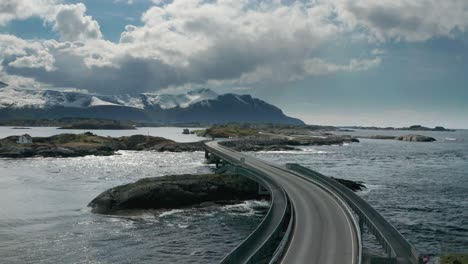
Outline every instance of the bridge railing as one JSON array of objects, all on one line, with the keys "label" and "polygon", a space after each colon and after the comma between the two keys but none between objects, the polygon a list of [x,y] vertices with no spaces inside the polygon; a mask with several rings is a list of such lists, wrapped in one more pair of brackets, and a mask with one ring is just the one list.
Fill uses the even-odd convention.
[{"label": "bridge railing", "polygon": [[247,263],[277,263],[280,259],[287,244],[293,227],[293,215],[292,208],[286,193],[279,184],[266,175],[255,171],[238,166],[241,162],[236,159],[217,151],[217,150],[206,146],[207,150],[214,155],[233,165],[235,173],[249,178],[259,183],[269,190],[271,197],[271,205],[269,210],[264,218],[257,228],[238,246],[223,259],[222,264]]},{"label": "bridge railing", "polygon": [[420,260],[419,254],[417,250],[400,234],[396,228],[392,225],[372,207],[360,197],[346,187],[334,180],[317,172],[301,166],[297,164],[287,164],[287,168],[310,178],[330,188],[344,200],[353,210],[359,217],[360,221],[366,224],[372,234],[373,233],[386,252],[388,253],[389,257],[393,257],[398,259],[399,263],[407,263],[418,264]]}]

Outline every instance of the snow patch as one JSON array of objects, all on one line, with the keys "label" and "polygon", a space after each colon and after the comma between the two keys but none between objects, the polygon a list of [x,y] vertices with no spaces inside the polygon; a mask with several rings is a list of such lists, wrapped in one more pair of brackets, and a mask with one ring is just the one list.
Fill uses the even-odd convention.
[{"label": "snow patch", "polygon": [[102,100],[94,96],[91,99],[91,101],[89,105],[90,106],[92,107],[97,106],[107,106],[111,105],[114,106],[118,106],[118,105],[113,103]]}]

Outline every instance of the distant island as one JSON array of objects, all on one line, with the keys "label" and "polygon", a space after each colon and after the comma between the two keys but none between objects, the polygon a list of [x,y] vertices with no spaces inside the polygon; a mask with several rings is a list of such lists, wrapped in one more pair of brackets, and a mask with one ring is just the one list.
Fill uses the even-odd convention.
[{"label": "distant island", "polygon": [[135,126],[122,124],[118,123],[104,123],[100,124],[96,123],[81,123],[73,124],[57,128],[60,129],[69,129],[92,130],[132,130],[136,129]]},{"label": "distant island", "polygon": [[[182,152],[201,151],[205,149],[203,142],[181,143],[164,138],[141,135],[134,135],[127,137],[120,137],[116,138],[100,136],[88,132],[81,134],[63,134],[46,137],[32,137],[28,135],[16,136],[10,136],[0,140],[0,158],[50,157],[77,157],[91,155],[99,156],[112,155],[121,150],[172,152]],[[208,137],[236,137],[237,141],[223,143],[238,151],[267,151],[302,150],[296,146],[327,145],[341,145],[348,143],[360,141],[350,136],[342,135],[334,135],[326,133],[303,135],[311,131],[306,127],[295,128],[287,125],[280,126],[272,125],[231,125],[215,126],[205,130],[197,130],[193,132]]]},{"label": "distant island", "polygon": [[419,125],[413,125],[409,127],[396,128],[394,127],[379,127],[371,126],[367,127],[363,126],[359,126],[341,127],[346,131],[349,129],[374,130],[394,130],[415,131],[439,131],[452,132],[456,130],[451,129],[447,129],[441,126],[437,126],[433,128],[426,127]]}]

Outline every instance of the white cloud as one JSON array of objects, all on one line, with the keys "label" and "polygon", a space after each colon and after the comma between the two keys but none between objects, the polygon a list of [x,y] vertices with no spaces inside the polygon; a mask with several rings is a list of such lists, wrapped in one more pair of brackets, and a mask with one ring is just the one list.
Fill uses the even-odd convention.
[{"label": "white cloud", "polygon": [[[327,20],[333,10],[321,5],[310,5],[297,2],[290,5],[283,5],[279,1],[223,0],[208,3],[198,0],[176,0],[168,4],[151,7],[141,17],[144,26],[126,26],[119,43],[102,40],[98,24],[90,17],[85,15],[86,9],[83,4],[69,5],[55,5],[53,15],[49,15],[47,19],[61,35],[62,41],[26,41],[16,38],[13,42],[22,43],[13,49],[3,45],[5,59],[1,63],[8,74],[28,77],[57,86],[83,88],[111,93],[128,92],[138,92],[188,84],[225,83],[237,83],[240,87],[242,83],[261,82],[267,75],[286,80],[304,78],[310,75],[325,74],[335,71],[348,71],[351,66],[328,64],[325,58],[316,59],[319,48],[332,40],[342,29]],[[314,68],[313,63],[321,64]],[[316,70],[320,67],[326,67],[322,70]],[[0,39],[0,46],[5,43]]]},{"label": "white cloud", "polygon": [[[380,1],[362,0],[338,0],[296,1],[284,5],[282,1],[230,0],[204,1],[196,0],[152,1],[156,4],[141,15],[142,26],[127,25],[122,33],[118,44],[104,40],[97,21],[87,15],[85,4],[61,5],[51,0],[42,0],[43,6],[34,5],[35,1],[2,1],[6,11],[0,12],[0,23],[32,16],[40,16],[60,34],[61,40],[35,40],[27,41],[5,35],[0,36],[0,48],[3,71],[11,75],[33,78],[39,82],[60,86],[82,88],[110,93],[147,91],[191,84],[229,84],[240,86],[270,80],[289,81],[338,72],[350,72],[363,71],[379,66],[384,45],[377,45],[368,52],[369,57],[341,57],[342,64],[332,62],[322,53],[323,49],[347,33],[357,39],[366,38],[373,41],[423,41],[434,37],[453,36],[457,30],[464,31],[468,25],[468,2],[461,0],[446,1],[420,0],[384,0]],[[31,2],[31,10],[22,13],[17,11]]]},{"label": "white cloud", "polygon": [[372,55],[382,55],[386,54],[386,51],[385,50],[376,48],[377,49],[373,49],[371,52]]},{"label": "white cloud", "polygon": [[60,5],[56,6],[56,13],[54,19],[54,28],[60,35],[63,40],[70,41],[81,40],[94,39],[98,39],[102,37],[102,34],[98,22],[92,19],[92,17],[85,15],[86,10],[86,6],[81,3],[77,4],[65,5]]},{"label": "white cloud", "polygon": [[2,0],[0,3],[0,26],[3,26],[14,20],[23,20],[32,17],[38,17],[44,20],[48,24],[52,25],[54,30],[58,32],[63,40],[70,41],[78,40],[95,39],[101,38],[102,36],[98,22],[92,19],[92,17],[85,15],[86,7],[83,3],[73,4],[58,4],[58,1],[54,0]]},{"label": "white cloud", "polygon": [[368,38],[373,41],[385,42],[389,40],[414,42],[419,41],[424,41],[436,37],[452,37],[455,31],[465,31],[468,26],[468,1],[464,0],[451,0],[447,1],[433,0],[381,0],[377,1],[371,0],[331,0],[333,7],[336,11],[337,19],[345,25],[351,30],[358,28],[362,28],[368,31]]},{"label": "white cloud", "polygon": [[48,16],[51,12],[50,7],[54,5],[56,1],[54,0],[2,0],[0,3],[0,26],[3,26],[10,22],[14,20],[23,20],[32,17],[37,17],[44,18]]}]

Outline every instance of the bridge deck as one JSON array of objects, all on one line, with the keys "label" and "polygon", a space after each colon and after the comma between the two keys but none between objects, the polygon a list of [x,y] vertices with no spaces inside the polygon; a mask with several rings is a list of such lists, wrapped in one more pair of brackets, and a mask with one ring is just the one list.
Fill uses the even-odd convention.
[{"label": "bridge deck", "polygon": [[[335,197],[306,178],[301,177],[271,165],[258,159],[248,157],[242,165],[247,168],[261,172],[268,175],[277,181],[284,189],[288,194],[294,209],[295,217],[294,230],[292,234],[289,246],[284,254],[282,263],[289,263],[352,264],[357,264],[360,256],[360,250],[358,230],[353,223],[352,217],[341,203]],[[210,142],[206,145],[232,160],[240,161],[241,158],[246,156],[242,154],[221,146],[216,142]]]}]

